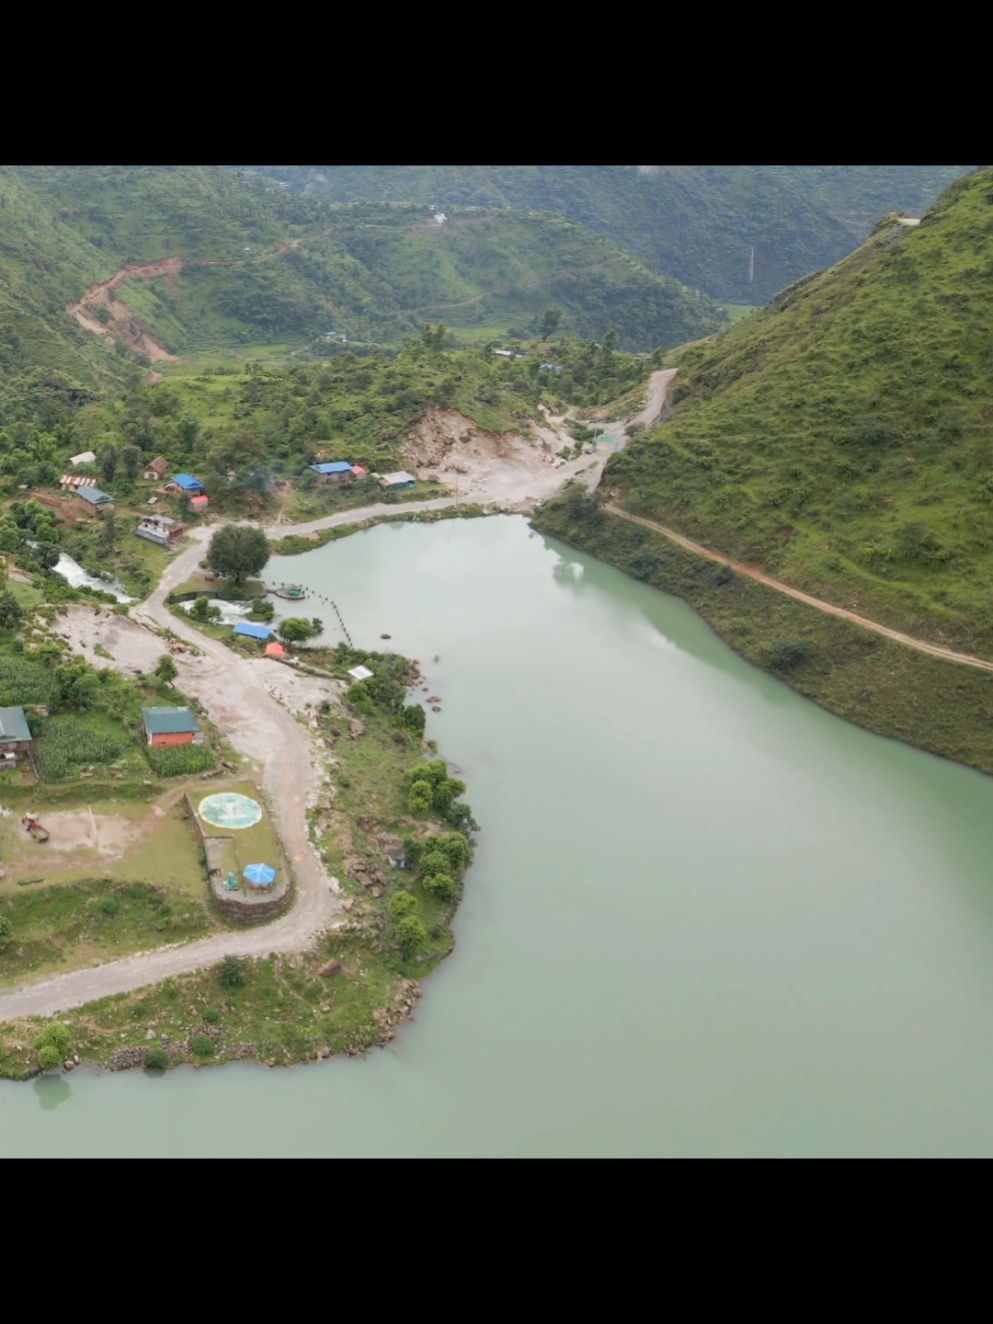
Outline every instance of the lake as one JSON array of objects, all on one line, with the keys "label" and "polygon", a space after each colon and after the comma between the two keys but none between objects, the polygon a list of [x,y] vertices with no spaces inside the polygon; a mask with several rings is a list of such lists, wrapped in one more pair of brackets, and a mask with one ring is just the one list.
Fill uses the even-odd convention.
[{"label": "lake", "polygon": [[[428,715],[428,733],[461,772],[481,833],[456,924],[456,951],[427,982],[415,1017],[386,1050],[282,1072],[245,1065],[152,1077],[87,1073],[0,1086],[0,1153],[67,1155],[751,1155],[990,1154],[993,1150],[993,888],[990,859],[993,779],[860,730],[826,713],[735,656],[687,606],[534,532],[517,516],[438,523],[382,525],[298,557],[272,560],[266,578],[299,582],[336,603],[357,647],[391,648],[418,659],[443,712]],[[337,639],[333,611],[313,595],[305,608]]]}]

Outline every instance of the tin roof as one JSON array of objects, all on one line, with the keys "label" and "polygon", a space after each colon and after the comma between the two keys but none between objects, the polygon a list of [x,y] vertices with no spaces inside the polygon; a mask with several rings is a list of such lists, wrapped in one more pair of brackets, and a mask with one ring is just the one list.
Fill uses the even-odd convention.
[{"label": "tin roof", "polygon": [[113,497],[94,486],[81,486],[76,489],[76,494],[89,503],[95,506],[113,502]]},{"label": "tin roof", "polygon": [[311,465],[310,468],[320,474],[342,473],[351,471],[352,467],[350,463],[342,461],[330,462]]},{"label": "tin roof", "polygon": [[31,741],[32,736],[26,720],[23,707],[0,707],[0,743],[12,742]]},{"label": "tin roof", "polygon": [[145,728],[149,735],[194,732],[198,729],[189,707],[149,707],[142,710]]}]

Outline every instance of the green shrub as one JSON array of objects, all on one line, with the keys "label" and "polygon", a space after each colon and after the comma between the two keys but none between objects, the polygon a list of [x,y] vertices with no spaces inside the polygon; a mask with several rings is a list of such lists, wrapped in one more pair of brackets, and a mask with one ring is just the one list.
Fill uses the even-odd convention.
[{"label": "green shrub", "polygon": [[10,937],[13,931],[13,927],[11,921],[5,915],[0,915],[0,942],[2,942]]},{"label": "green shrub", "polygon": [[220,1009],[216,1006],[211,1006],[204,1011],[204,1019],[208,1024],[215,1025],[219,1023],[221,1018],[221,1014]]},{"label": "green shrub", "polygon": [[111,917],[116,916],[120,909],[118,901],[113,897],[105,897],[98,903],[98,909],[103,916]]},{"label": "green shrub", "polygon": [[144,1057],[144,1064],[145,1068],[163,1070],[167,1067],[168,1061],[167,1055],[162,1048],[154,1047],[147,1050]]},{"label": "green shrub", "polygon": [[35,1040],[35,1048],[40,1052],[47,1047],[54,1050],[58,1061],[62,1061],[67,1055],[71,1040],[70,1034],[67,1028],[57,1021],[52,1021]]},{"label": "green shrub", "polygon": [[391,915],[394,919],[399,920],[416,910],[416,899],[408,892],[400,891],[391,898],[388,907]]},{"label": "green shrub", "polygon": [[224,988],[231,990],[242,987],[245,982],[245,976],[241,964],[235,956],[227,955],[223,960],[219,968],[218,975],[220,982]]},{"label": "green shrub", "polygon": [[408,952],[420,950],[424,945],[427,939],[427,933],[424,925],[414,914],[408,914],[400,919],[396,926],[397,934],[401,947]]},{"label": "green shrub", "polygon": [[221,609],[204,594],[196,598],[188,613],[191,619],[201,623],[216,622],[221,619]]},{"label": "green shrub", "polygon": [[206,1058],[214,1055],[215,1051],[215,1046],[213,1040],[207,1035],[203,1034],[199,1034],[194,1036],[191,1042],[191,1050],[195,1056]]},{"label": "green shrub", "polygon": [[810,644],[802,640],[782,641],[773,647],[770,655],[769,666],[773,669],[779,671],[788,671],[800,666],[808,659],[812,651]]},{"label": "green shrub", "polygon": [[141,1001],[136,1001],[131,1007],[130,1014],[133,1019],[140,1019],[146,1015],[147,1011],[147,1007],[145,1003]]},{"label": "green shrub", "polygon": [[410,787],[408,795],[408,808],[411,813],[419,814],[427,812],[432,806],[432,788],[430,784],[424,781],[415,781]]},{"label": "green shrub", "polygon": [[152,770],[160,777],[167,777],[191,775],[211,770],[216,766],[215,756],[210,746],[206,743],[198,745],[181,745],[154,747],[144,746],[145,756]]},{"label": "green shrub", "polygon": [[440,900],[449,900],[455,895],[455,883],[450,875],[443,873],[438,873],[423,879],[423,886],[428,893]]},{"label": "green shrub", "polygon": [[38,1051],[38,1057],[39,1065],[42,1071],[48,1071],[56,1069],[59,1067],[63,1059],[55,1047],[51,1045],[43,1045]]},{"label": "green shrub", "polygon": [[166,653],[161,656],[155,670],[156,677],[166,683],[172,682],[178,674],[178,669],[174,660],[170,654]]}]

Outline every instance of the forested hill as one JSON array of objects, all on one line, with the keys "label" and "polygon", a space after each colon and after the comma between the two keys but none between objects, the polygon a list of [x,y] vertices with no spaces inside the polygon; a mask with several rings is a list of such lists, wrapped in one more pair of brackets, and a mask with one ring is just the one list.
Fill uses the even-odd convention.
[{"label": "forested hill", "polygon": [[993,176],[984,170],[953,182],[916,229],[884,221],[867,243],[832,269],[786,288],[767,308],[682,356],[670,419],[609,462],[604,482],[629,510],[658,520],[744,561],[755,561],[792,584],[900,628],[993,656]]},{"label": "forested hill", "polygon": [[289,191],[346,203],[366,199],[416,202],[426,208],[507,207],[558,213],[614,240],[658,270],[725,303],[763,304],[780,289],[811,272],[831,265],[865,239],[873,222],[887,212],[901,211],[918,217],[952,179],[971,168],[962,166],[504,166],[425,167],[274,166],[249,168],[284,183]]},{"label": "forested hill", "polygon": [[[651,270],[612,241],[560,217],[524,214],[508,208],[486,212],[453,210],[442,224],[427,219],[420,207],[377,204],[337,206],[220,168],[175,167],[0,167],[0,380],[23,371],[59,371],[87,386],[119,373],[121,355],[148,350],[151,337],[163,354],[190,356],[224,348],[276,347],[300,356],[326,352],[322,339],[331,331],[354,341],[393,345],[439,319],[473,337],[532,334],[544,310],[553,305],[561,312],[560,333],[600,340],[613,328],[619,348],[646,351],[705,336],[726,320],[712,301]],[[114,287],[74,315],[66,311],[90,286],[110,279],[121,272]],[[175,258],[166,271],[142,265]]]}]

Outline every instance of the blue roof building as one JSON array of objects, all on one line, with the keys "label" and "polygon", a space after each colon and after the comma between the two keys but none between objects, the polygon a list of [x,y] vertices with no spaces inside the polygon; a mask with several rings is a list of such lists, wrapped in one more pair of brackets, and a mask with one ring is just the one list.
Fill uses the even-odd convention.
[{"label": "blue roof building", "polygon": [[316,472],[323,474],[336,473],[350,471],[352,467],[350,463],[342,461],[332,462],[316,464],[308,466]]},{"label": "blue roof building", "polygon": [[234,634],[242,636],[262,640],[268,639],[273,634],[273,630],[269,627],[242,621],[237,623],[234,627]]},{"label": "blue roof building", "polygon": [[174,475],[171,481],[184,491],[199,493],[203,491],[203,485],[199,479],[194,476],[187,474]]},{"label": "blue roof building", "polygon": [[318,481],[324,483],[333,483],[340,482],[353,477],[353,467],[349,462],[338,461],[315,464],[311,464],[309,468],[318,476]]}]

